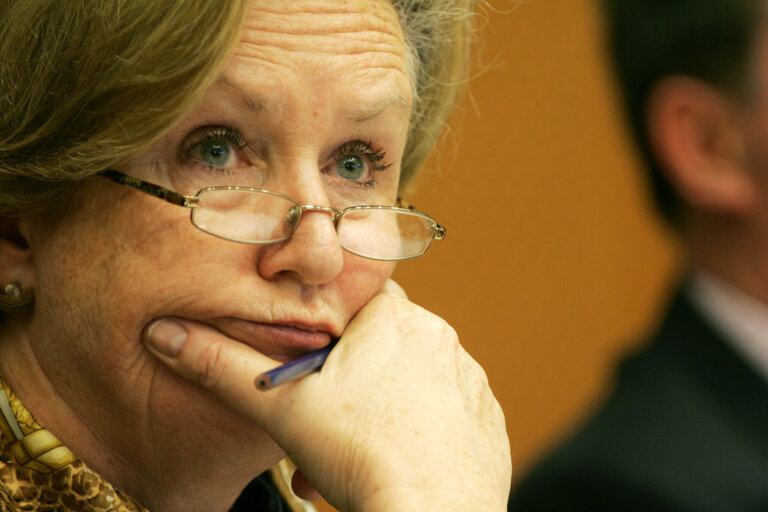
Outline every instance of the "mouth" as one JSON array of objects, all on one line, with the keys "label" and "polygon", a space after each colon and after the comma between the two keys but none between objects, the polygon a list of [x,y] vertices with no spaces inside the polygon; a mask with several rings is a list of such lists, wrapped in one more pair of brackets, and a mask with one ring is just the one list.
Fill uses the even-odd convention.
[{"label": "mouth", "polygon": [[270,358],[283,363],[294,359],[314,350],[327,346],[333,339],[330,326],[295,323],[269,323],[255,322],[232,317],[221,317],[207,320],[207,323],[227,336],[251,347]]}]

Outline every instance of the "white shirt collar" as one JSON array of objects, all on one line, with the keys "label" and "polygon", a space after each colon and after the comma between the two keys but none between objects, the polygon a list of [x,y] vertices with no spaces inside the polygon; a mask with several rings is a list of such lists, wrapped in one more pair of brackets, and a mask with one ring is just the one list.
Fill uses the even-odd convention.
[{"label": "white shirt collar", "polygon": [[712,323],[744,358],[749,361],[764,379],[768,380],[768,305],[748,295],[705,271],[699,270],[694,273],[686,291],[693,303]]}]

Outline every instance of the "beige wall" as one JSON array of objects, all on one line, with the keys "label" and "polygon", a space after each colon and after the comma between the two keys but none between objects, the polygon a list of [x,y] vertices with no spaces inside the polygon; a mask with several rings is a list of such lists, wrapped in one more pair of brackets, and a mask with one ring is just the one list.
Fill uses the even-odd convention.
[{"label": "beige wall", "polygon": [[444,144],[438,164],[409,199],[449,228],[446,240],[435,244],[426,257],[401,264],[395,275],[413,300],[447,319],[457,330],[467,350],[486,368],[492,386],[505,411],[517,478],[526,472],[547,447],[587,410],[607,386],[615,360],[648,327],[674,275],[677,260],[675,246],[649,213],[637,162],[631,150],[603,60],[595,5],[592,0],[491,0],[495,12],[489,11],[481,37],[481,71],[472,83],[472,100],[466,102],[455,124],[458,132]]}]

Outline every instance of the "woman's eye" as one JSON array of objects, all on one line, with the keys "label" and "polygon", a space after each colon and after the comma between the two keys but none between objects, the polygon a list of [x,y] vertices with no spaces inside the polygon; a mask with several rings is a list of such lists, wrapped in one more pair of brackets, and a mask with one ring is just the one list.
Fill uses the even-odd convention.
[{"label": "woman's eye", "polygon": [[366,163],[360,156],[354,155],[350,155],[339,159],[336,164],[336,169],[339,176],[346,179],[355,181],[367,178],[368,170]]},{"label": "woman's eye", "polygon": [[241,133],[235,128],[224,126],[204,126],[192,132],[182,143],[179,150],[179,159],[188,164],[206,169],[224,172],[232,171],[246,164],[242,159],[243,150],[247,147],[247,143]]},{"label": "woman's eye", "polygon": [[229,143],[215,140],[212,140],[201,143],[199,146],[199,156],[202,162],[213,167],[227,167],[231,165],[235,152]]},{"label": "woman's eye", "polygon": [[358,140],[354,140],[343,144],[338,149],[332,165],[324,171],[344,179],[348,183],[360,186],[375,187],[376,181],[374,174],[379,171],[384,171],[393,164],[383,162],[386,154],[383,148],[374,148],[371,143]]}]

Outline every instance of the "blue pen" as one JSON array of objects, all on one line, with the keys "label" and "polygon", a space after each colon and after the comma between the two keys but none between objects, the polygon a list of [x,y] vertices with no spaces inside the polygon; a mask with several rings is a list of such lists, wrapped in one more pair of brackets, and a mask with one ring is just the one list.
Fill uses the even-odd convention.
[{"label": "blue pen", "polygon": [[335,344],[335,339],[331,344],[321,349],[311,352],[271,370],[258,375],[255,380],[255,384],[258,389],[262,391],[268,390],[289,381],[294,380],[316,371],[320,370]]}]

